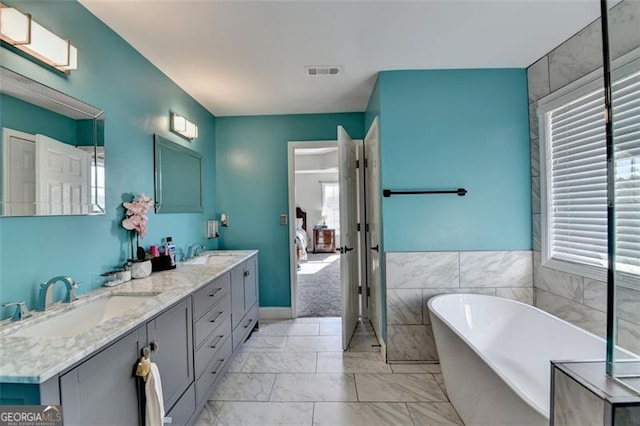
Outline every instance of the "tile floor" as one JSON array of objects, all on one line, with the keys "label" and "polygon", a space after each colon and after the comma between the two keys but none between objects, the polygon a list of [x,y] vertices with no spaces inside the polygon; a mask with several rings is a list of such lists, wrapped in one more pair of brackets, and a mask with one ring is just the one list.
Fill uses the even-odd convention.
[{"label": "tile floor", "polygon": [[360,323],[348,352],[341,351],[341,329],[340,318],[301,318],[296,320],[262,321],[260,330],[252,335],[232,361],[227,372],[196,422],[196,426],[229,425],[351,425],[355,426],[400,425],[464,425],[447,398],[439,364],[384,364],[370,324]]}]

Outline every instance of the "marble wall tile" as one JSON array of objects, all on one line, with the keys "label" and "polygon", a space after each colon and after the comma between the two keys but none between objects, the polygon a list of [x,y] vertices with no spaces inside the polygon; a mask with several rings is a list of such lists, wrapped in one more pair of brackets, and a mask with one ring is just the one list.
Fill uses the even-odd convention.
[{"label": "marble wall tile", "polygon": [[496,288],[496,296],[514,300],[531,305],[533,304],[533,287],[526,287],[524,288]]},{"label": "marble wall tile", "polygon": [[389,289],[387,292],[387,324],[423,324],[422,309],[422,289]]},{"label": "marble wall tile", "polygon": [[600,20],[596,20],[578,33],[559,46],[548,55],[549,67],[550,88],[552,92],[582,77],[592,71],[602,66],[602,50],[601,27]]},{"label": "marble wall tile", "polygon": [[393,252],[386,254],[386,285],[388,289],[397,288],[427,288],[450,287],[459,287],[459,252]]},{"label": "marble wall tile", "polygon": [[559,370],[555,369],[553,396],[554,405],[553,420],[553,424],[559,426],[573,426],[577,425],[586,426],[599,426],[603,424],[604,414],[604,401],[584,387]]},{"label": "marble wall tile", "polygon": [[533,279],[531,251],[486,251],[482,252],[460,252],[460,287],[522,287],[531,286]]},{"label": "marble wall tile", "polygon": [[640,324],[640,291],[618,285],[616,288],[616,312],[618,317],[629,322],[636,324]]},{"label": "marble wall tile", "polygon": [[585,278],[584,281],[584,304],[590,307],[601,311],[606,312],[607,308],[607,283],[596,280]]},{"label": "marble wall tile", "polygon": [[605,313],[571,301],[540,289],[535,289],[535,300],[536,306],[562,319],[593,333],[601,337],[606,336],[606,315]]},{"label": "marble wall tile", "polygon": [[631,351],[636,354],[640,354],[640,325],[636,324],[620,319],[618,319],[617,326],[617,343],[624,348]]},{"label": "marble wall tile", "polygon": [[534,284],[535,287],[555,294],[578,303],[583,303],[583,298],[584,278],[579,276],[549,268],[538,266],[535,271]]},{"label": "marble wall tile", "polygon": [[529,103],[534,102],[550,93],[548,59],[546,55],[527,68],[528,92]]},{"label": "marble wall tile", "polygon": [[387,340],[386,344],[388,361],[436,361],[438,358],[433,332],[430,325],[387,325]]},{"label": "marble wall tile", "polygon": [[535,138],[530,140],[530,144],[531,166],[531,176],[540,176],[540,161],[539,142],[539,138]]},{"label": "marble wall tile", "polygon": [[539,139],[539,124],[537,114],[537,102],[533,102],[529,104],[529,121],[530,139]]},{"label": "marble wall tile", "polygon": [[534,251],[541,252],[541,214],[532,214],[532,246]]},{"label": "marble wall tile", "polygon": [[491,287],[481,288],[482,287],[477,288],[465,287],[467,288],[453,289],[442,288],[440,289],[423,289],[423,320],[424,324],[431,324],[431,320],[429,311],[428,306],[428,302],[432,297],[443,294],[450,294],[471,293],[475,294],[496,295],[496,289]]},{"label": "marble wall tile", "polygon": [[541,181],[540,176],[531,176],[531,209],[533,214],[541,214],[541,194],[540,189]]},{"label": "marble wall tile", "polygon": [[611,58],[615,59],[639,46],[640,46],[640,3],[636,0],[626,0],[621,2],[612,9],[609,14],[609,43]]}]

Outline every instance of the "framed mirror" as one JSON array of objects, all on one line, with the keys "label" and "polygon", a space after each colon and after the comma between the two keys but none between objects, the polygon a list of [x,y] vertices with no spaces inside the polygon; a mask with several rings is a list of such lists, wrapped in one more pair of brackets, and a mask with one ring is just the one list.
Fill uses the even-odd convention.
[{"label": "framed mirror", "polygon": [[7,216],[80,215],[105,214],[105,175],[104,114],[101,110],[5,68],[0,66],[0,123],[2,142],[0,153],[0,215]]},{"label": "framed mirror", "polygon": [[154,145],[155,161],[154,165],[155,175],[155,213],[198,213],[203,212],[202,192],[202,156],[197,152],[180,145],[158,135],[154,135]]}]

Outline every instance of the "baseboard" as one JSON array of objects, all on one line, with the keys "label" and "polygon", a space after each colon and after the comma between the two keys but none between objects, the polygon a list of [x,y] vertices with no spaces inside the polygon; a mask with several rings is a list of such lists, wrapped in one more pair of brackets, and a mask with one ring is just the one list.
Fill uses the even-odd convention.
[{"label": "baseboard", "polygon": [[288,319],[292,318],[291,313],[291,307],[259,307],[259,315],[260,319]]}]

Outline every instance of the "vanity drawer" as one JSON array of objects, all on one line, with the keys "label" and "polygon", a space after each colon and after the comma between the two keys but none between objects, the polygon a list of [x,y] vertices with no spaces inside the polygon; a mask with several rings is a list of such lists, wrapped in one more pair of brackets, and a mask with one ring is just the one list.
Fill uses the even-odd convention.
[{"label": "vanity drawer", "polygon": [[238,348],[240,344],[244,341],[249,333],[254,327],[258,319],[258,304],[256,303],[243,318],[240,323],[233,332],[233,347],[234,351]]},{"label": "vanity drawer", "polygon": [[220,350],[205,368],[203,374],[196,380],[196,401],[200,401],[208,396],[208,392],[213,384],[221,375],[226,365],[232,357],[232,342],[230,338],[227,338]]},{"label": "vanity drawer", "polygon": [[230,289],[230,274],[226,272],[226,274],[214,280],[193,294],[193,313],[194,319],[200,318],[205,312],[225,295],[229,293]]},{"label": "vanity drawer", "polygon": [[204,344],[200,348],[195,351],[194,359],[195,369],[195,376],[198,377],[202,372],[211,359],[215,357],[217,352],[221,350],[225,341],[231,334],[231,322],[229,316],[223,321],[206,340]]},{"label": "vanity drawer", "polygon": [[198,348],[217,327],[230,318],[230,295],[227,293],[199,319],[194,323],[194,347]]}]

